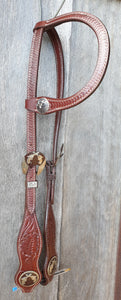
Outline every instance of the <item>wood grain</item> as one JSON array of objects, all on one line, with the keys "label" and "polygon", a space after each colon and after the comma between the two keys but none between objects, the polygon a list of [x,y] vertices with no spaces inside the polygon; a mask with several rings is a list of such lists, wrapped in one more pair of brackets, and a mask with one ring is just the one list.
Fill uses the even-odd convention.
[{"label": "wood grain", "polygon": [[[66,142],[65,148],[64,173],[64,183],[63,212],[61,238],[61,267],[71,267],[71,272],[60,278],[59,291],[59,299],[75,299],[92,300],[114,299],[114,285],[116,254],[118,227],[120,210],[121,189],[120,191],[121,161],[121,145],[120,140],[121,132],[120,119],[121,111],[120,92],[121,78],[118,66],[121,57],[119,53],[118,38],[115,34],[117,25],[120,29],[121,23],[118,18],[121,10],[121,6],[114,1],[80,1],[73,1],[73,10],[80,10],[80,5],[83,10],[97,15],[104,23],[107,27],[111,40],[111,54],[109,66],[104,80],[98,90],[85,103],[74,109],[68,112],[65,136]],[[70,45],[70,67],[69,94],[76,92],[85,81],[90,77],[97,53],[95,48],[96,44],[92,33],[86,28],[73,24]],[[116,12],[118,7],[118,15]]]},{"label": "wood grain", "polygon": [[[1,120],[0,118],[1,139],[1,216],[0,220],[1,224],[1,229],[0,233],[1,241],[1,262],[0,299],[44,299],[57,299],[58,287],[58,281],[57,277],[46,289],[39,285],[30,295],[23,295],[20,290],[13,293],[11,288],[15,286],[14,277],[18,267],[18,260],[16,246],[19,229],[21,225],[24,210],[25,194],[25,177],[22,173],[21,166],[21,162],[26,152],[26,112],[24,106],[26,95],[28,68],[28,63],[34,25],[38,21],[42,19],[41,12],[44,8],[40,8],[43,3],[39,1],[1,1],[0,5],[1,16],[0,20],[1,24],[1,40],[2,46],[0,56],[2,64],[1,69]],[[54,116],[51,116],[51,120],[48,125],[47,118],[43,124],[41,119],[39,119],[38,130],[38,137],[40,145],[38,141],[38,149],[45,150],[46,157],[50,156],[49,150],[52,143],[52,139],[53,129],[50,125],[54,126],[53,120]],[[46,86],[44,87],[46,92],[54,93],[54,88],[51,84],[51,73],[54,63],[54,55],[49,42],[45,40],[45,44],[43,43],[43,66],[41,63],[41,72],[43,79],[48,71],[44,66],[49,64],[47,57],[52,57],[48,78],[48,91]],[[46,182],[45,171],[43,176],[40,175],[41,184],[39,186],[37,201],[37,213],[39,224],[43,232],[43,221],[45,209],[45,204]],[[55,209],[58,219],[57,230],[59,231],[61,220],[58,216],[60,212],[59,209]],[[46,137],[47,129],[49,136],[49,142],[47,146],[47,139],[44,139],[44,148],[42,144],[43,136]],[[38,86],[38,92],[42,93],[42,80]],[[53,13],[51,6],[47,18],[50,18]],[[54,3],[54,9],[57,10],[61,2],[59,0],[56,6]],[[56,75],[54,71],[53,76],[53,82],[56,82]],[[61,194],[61,183],[60,186],[60,191],[57,192]],[[48,47],[47,53],[44,48]],[[58,242],[57,249],[60,247]],[[45,84],[44,79],[43,84]],[[59,196],[58,201],[59,204]]]},{"label": "wood grain", "polygon": [[[58,161],[54,209],[57,229],[57,249],[60,259],[58,268],[71,267],[71,271],[59,278],[55,277],[53,281],[46,287],[38,286],[30,295],[25,295],[19,290],[13,293],[11,288],[15,286],[14,276],[18,267],[18,260],[16,248],[17,237],[23,216],[24,208],[24,176],[21,169],[21,161],[26,152],[26,113],[24,107],[24,100],[26,96],[28,62],[32,36],[32,29],[37,21],[54,17],[62,0],[30,1],[2,1],[0,3],[1,18],[0,16],[1,34],[0,68],[1,74],[0,88],[1,92],[1,109],[0,128],[1,134],[0,145],[1,149],[0,162],[1,173],[0,180],[1,207],[0,220],[1,259],[0,266],[0,300],[13,299],[70,300],[74,299],[78,300],[113,300],[118,230],[120,213],[121,185],[121,128],[120,124],[121,108],[121,74],[120,70],[121,60],[120,42],[121,22],[121,2],[105,0],[66,1],[61,13],[77,10],[82,10],[94,14],[100,18],[106,26],[109,32],[111,43],[111,54],[109,66],[104,80],[97,91],[87,101],[67,112],[63,112],[58,151],[64,141],[64,158]],[[97,54],[97,42],[92,32],[84,24],[63,24],[58,30],[63,44],[65,63],[65,98],[78,90],[87,82],[91,75],[94,67]],[[54,96],[56,91],[56,71],[53,50],[46,33],[43,38],[43,42],[40,60],[40,65],[38,85],[38,95]],[[37,141],[37,150],[45,154],[46,159],[50,159],[52,154],[52,141],[54,126],[54,115],[47,116],[37,116],[37,126],[38,130]],[[45,208],[46,186],[45,169],[38,179],[39,187],[37,194],[37,216],[42,232]],[[42,256],[44,259],[44,250]]]}]

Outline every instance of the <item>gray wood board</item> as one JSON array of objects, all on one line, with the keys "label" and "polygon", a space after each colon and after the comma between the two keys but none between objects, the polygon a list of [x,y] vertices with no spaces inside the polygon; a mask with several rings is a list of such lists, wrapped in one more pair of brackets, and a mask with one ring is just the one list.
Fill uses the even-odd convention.
[{"label": "gray wood board", "polygon": [[[63,212],[61,236],[61,266],[70,266],[72,270],[70,273],[60,278],[59,289],[59,299],[99,299],[114,299],[114,286],[117,238],[119,220],[121,191],[120,188],[121,178],[121,144],[120,140],[121,132],[120,120],[121,112],[120,92],[121,82],[121,77],[119,69],[121,57],[119,49],[121,21],[120,22],[121,3],[116,1],[73,1],[73,10],[83,10],[97,15],[103,22],[106,26],[109,32],[111,44],[111,53],[109,66],[105,78],[96,92],[86,101],[74,109],[70,110],[67,114],[67,119],[65,137],[64,178],[63,201]],[[91,32],[86,28],[82,31],[81,26],[73,23],[70,45],[71,50],[70,55],[70,69],[69,92],[71,94],[80,88],[80,84],[83,84],[89,73],[92,72],[97,52],[95,49]]]},{"label": "gray wood board", "polygon": [[[55,277],[53,281],[46,287],[39,286],[30,294],[24,294],[19,290],[13,293],[11,288],[15,286],[14,275],[18,267],[18,259],[16,249],[16,242],[24,211],[24,178],[20,167],[22,158],[26,152],[26,113],[24,107],[24,101],[26,94],[28,62],[32,36],[32,29],[37,21],[53,17],[62,1],[6,1],[0,1],[1,15],[0,19],[1,25],[1,45],[0,60],[1,80],[0,84],[1,90],[1,117],[0,121],[1,137],[1,154],[0,158],[1,176],[1,216],[0,220],[1,226],[0,236],[1,240],[0,287],[0,300],[13,299],[50,299],[66,300],[70,299],[95,300],[113,300],[117,241],[120,211],[121,185],[121,145],[120,141],[121,131],[120,121],[121,109],[120,95],[121,87],[121,76],[119,68],[121,61],[120,41],[121,23],[120,17],[121,11],[121,1],[96,1],[76,1],[66,1],[61,13],[78,10],[86,11],[98,16],[106,26],[109,32],[111,44],[111,54],[110,61],[105,78],[94,95],[80,105],[63,113],[60,134],[58,151],[64,141],[64,158],[58,162],[54,209],[57,227],[57,250],[59,257],[59,263],[58,268],[71,267],[71,271],[59,278]],[[64,50],[65,68],[65,97],[74,93],[82,87],[90,77],[93,71],[97,54],[97,41],[91,30],[82,24],[65,24],[58,29]],[[56,95],[56,74],[53,50],[48,38],[45,33],[43,40],[41,53],[38,86],[38,95]],[[37,139],[37,149],[45,154],[47,159],[51,159],[54,122],[54,115],[37,117],[38,134]],[[46,186],[45,171],[39,179],[39,188],[37,192],[37,215],[42,233],[45,209]]]}]

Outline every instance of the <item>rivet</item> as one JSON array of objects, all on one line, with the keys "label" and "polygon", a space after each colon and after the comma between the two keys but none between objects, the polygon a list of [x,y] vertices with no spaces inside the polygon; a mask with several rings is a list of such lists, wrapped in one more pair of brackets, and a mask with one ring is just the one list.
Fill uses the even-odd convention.
[{"label": "rivet", "polygon": [[39,113],[43,114],[47,112],[49,108],[49,103],[47,99],[45,98],[41,98],[40,100],[39,98],[37,105],[37,109],[39,112]]}]

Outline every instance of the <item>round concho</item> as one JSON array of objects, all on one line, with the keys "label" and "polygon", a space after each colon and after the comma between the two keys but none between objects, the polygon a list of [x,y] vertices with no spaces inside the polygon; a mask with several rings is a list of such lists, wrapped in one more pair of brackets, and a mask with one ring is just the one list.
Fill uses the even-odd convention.
[{"label": "round concho", "polygon": [[55,257],[52,257],[48,264],[47,271],[47,272],[49,276],[53,275],[56,270],[57,266],[57,256],[53,256]]},{"label": "round concho", "polygon": [[39,280],[39,276],[36,272],[32,271],[27,271],[23,273],[22,273],[20,277],[19,278],[19,282],[21,285],[22,286],[29,287],[35,285],[35,282],[36,284]]}]

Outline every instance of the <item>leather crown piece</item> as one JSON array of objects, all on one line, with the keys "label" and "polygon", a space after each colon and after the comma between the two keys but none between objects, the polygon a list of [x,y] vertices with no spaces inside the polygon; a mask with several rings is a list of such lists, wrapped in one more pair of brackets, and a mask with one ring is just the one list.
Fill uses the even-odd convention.
[{"label": "leather crown piece", "polygon": [[[80,103],[89,97],[96,89],[99,85],[105,73],[108,62],[109,54],[109,38],[106,28],[98,18],[88,13],[80,12],[74,12],[59,16],[47,21],[42,21],[36,24],[33,31],[33,36],[30,55],[28,75],[27,98],[25,101],[25,107],[27,110],[27,154],[24,159],[23,166],[23,171],[26,176],[25,209],[23,221],[19,234],[17,243],[17,247],[20,264],[17,272],[15,276],[15,282],[20,287],[23,292],[31,292],[38,283],[45,285],[49,283],[52,279],[58,263],[57,255],[55,246],[56,236],[56,229],[54,216],[52,206],[54,202],[54,191],[56,175],[57,149],[59,129],[62,110],[70,108]],[[96,67],[92,76],[88,83],[78,92],[72,96],[67,98],[63,98],[64,80],[64,64],[63,53],[60,39],[55,28],[57,26],[63,23],[71,21],[82,22],[89,26],[95,33],[98,41],[98,57]],[[42,37],[44,32],[47,32],[53,47],[56,59],[57,81],[57,98],[52,98],[45,96],[37,97],[37,81],[39,60]],[[47,114],[55,112],[55,125],[53,143],[53,157],[51,161],[45,161],[44,155],[40,152],[36,152],[36,113],[43,114]],[[38,261],[42,250],[42,235],[38,223],[35,210],[36,194],[37,181],[36,180],[36,165],[41,168],[40,172],[46,163],[47,196],[46,197],[46,209],[44,227],[45,252],[45,262],[42,270],[40,270]]]}]

